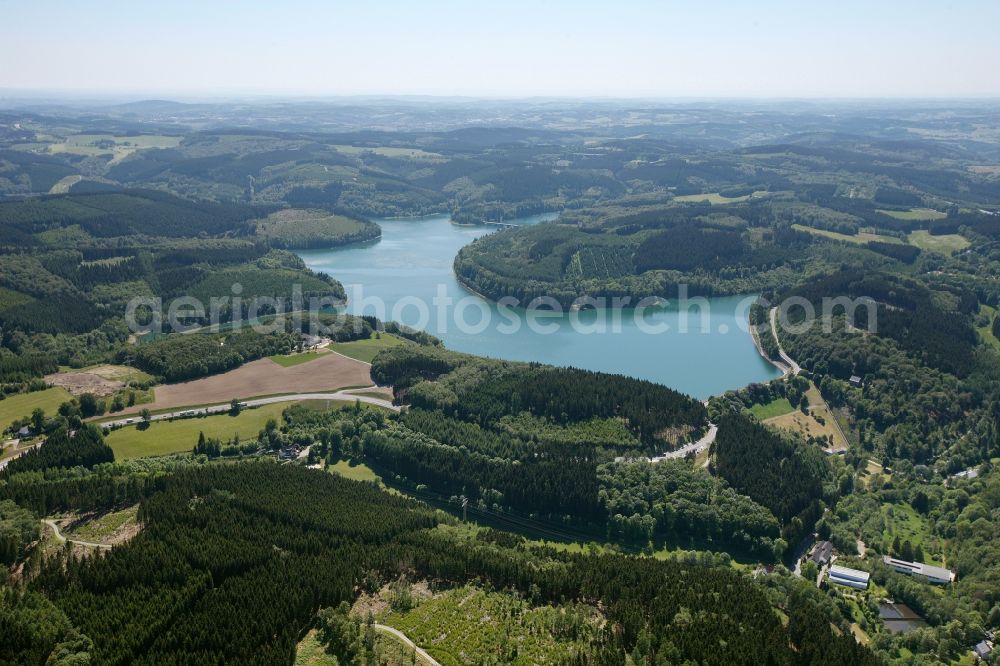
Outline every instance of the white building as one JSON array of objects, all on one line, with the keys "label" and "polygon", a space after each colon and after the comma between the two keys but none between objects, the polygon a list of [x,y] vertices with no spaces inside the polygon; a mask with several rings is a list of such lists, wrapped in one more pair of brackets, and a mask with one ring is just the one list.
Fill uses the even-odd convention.
[{"label": "white building", "polygon": [[867,589],[869,584],[870,573],[835,565],[831,565],[828,571],[828,578],[829,582],[857,589]]},{"label": "white building", "polygon": [[884,556],[883,561],[886,565],[901,573],[926,579],[927,582],[939,584],[948,584],[955,581],[955,576],[954,572],[940,567],[907,561],[902,560],[888,556]]}]

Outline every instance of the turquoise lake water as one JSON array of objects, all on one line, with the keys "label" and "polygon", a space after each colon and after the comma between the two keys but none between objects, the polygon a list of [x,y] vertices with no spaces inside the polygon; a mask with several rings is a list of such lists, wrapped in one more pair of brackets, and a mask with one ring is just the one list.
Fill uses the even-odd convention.
[{"label": "turquoise lake water", "polygon": [[[700,309],[694,304],[682,311],[675,304],[649,309],[637,317],[635,310],[591,310],[557,315],[549,311],[528,321],[523,310],[498,306],[467,291],[456,279],[451,266],[458,250],[480,236],[495,231],[495,227],[465,227],[452,224],[448,216],[378,221],[384,233],[379,241],[332,249],[297,252],[311,269],[328,273],[343,283],[350,299],[348,310],[354,314],[370,314],[420,328],[440,337],[449,349],[503,359],[538,362],[618,373],[655,381],[702,399],[754,382],[764,382],[780,374],[758,354],[745,324],[750,301],[747,297],[707,298],[708,308]],[[531,225],[555,217],[542,215],[511,222]]]}]

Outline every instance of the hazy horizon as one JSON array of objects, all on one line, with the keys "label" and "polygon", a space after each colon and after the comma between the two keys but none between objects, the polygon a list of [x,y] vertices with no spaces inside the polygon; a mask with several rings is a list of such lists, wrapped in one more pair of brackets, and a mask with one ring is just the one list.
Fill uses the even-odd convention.
[{"label": "hazy horizon", "polygon": [[690,100],[721,99],[987,99],[1000,96],[1000,40],[995,39],[994,26],[1000,23],[1000,3],[975,0],[948,7],[923,0],[905,3],[894,0],[875,6],[852,0],[833,6],[814,7],[783,0],[769,0],[751,5],[728,0],[690,6],[644,0],[626,3],[511,1],[495,7],[440,0],[417,4],[390,1],[367,7],[297,0],[276,7],[227,2],[205,4],[186,0],[160,5],[104,0],[86,4],[58,0],[46,3],[3,3],[0,31],[0,60],[14,65],[0,69],[0,94],[187,98],[191,99],[250,98],[419,97]]}]

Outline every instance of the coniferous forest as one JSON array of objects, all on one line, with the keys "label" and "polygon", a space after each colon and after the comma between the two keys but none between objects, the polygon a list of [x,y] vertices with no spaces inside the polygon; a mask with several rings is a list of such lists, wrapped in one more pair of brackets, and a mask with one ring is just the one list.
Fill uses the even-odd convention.
[{"label": "coniferous forest", "polygon": [[[981,102],[680,104],[622,101],[376,99],[310,102],[59,104],[0,99],[0,620],[0,664],[61,666],[88,664],[413,664],[419,654],[388,631],[400,631],[442,663],[663,664],[969,664],[1000,628],[1000,178],[996,104]],[[663,315],[678,297],[746,296],[759,353],[743,330],[732,338],[771,379],[700,397],[622,373],[583,355],[533,363],[460,353],[463,342],[432,326],[419,331],[353,304],[359,247],[400,251],[405,267],[371,262],[394,290],[442,273],[489,301],[546,297],[569,311],[579,298],[650,298]],[[222,405],[162,406],[163,384],[244,376],[248,362],[268,374],[317,372],[329,392],[265,396],[252,379],[229,384]],[[465,244],[437,264],[387,232],[426,215]],[[829,541],[833,563],[871,575],[864,591],[840,586],[809,555],[814,544]],[[155,329],[174,298],[222,301],[214,312],[184,312],[185,333]],[[954,580],[939,584],[883,564],[885,555],[944,570]],[[305,307],[321,300],[322,338],[304,321],[276,314]],[[918,616],[899,632],[889,600]],[[331,358],[367,380],[341,382]],[[125,313],[138,296],[140,329],[130,328]],[[240,326],[253,317],[276,325],[270,333]],[[698,367],[725,373],[706,352]],[[811,308],[822,325],[800,328]]]}]

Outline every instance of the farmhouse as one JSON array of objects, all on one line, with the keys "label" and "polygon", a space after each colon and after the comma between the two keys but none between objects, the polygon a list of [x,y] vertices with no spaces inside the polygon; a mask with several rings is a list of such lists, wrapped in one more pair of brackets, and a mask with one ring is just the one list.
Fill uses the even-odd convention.
[{"label": "farmhouse", "polygon": [[988,660],[994,649],[994,644],[992,640],[986,639],[977,644],[973,649],[973,651],[978,661],[983,661]]},{"label": "farmhouse", "polygon": [[303,334],[302,337],[303,346],[308,349],[315,349],[319,347],[324,341],[321,337],[313,335],[307,334]]},{"label": "farmhouse", "polygon": [[947,584],[953,582],[955,578],[955,574],[951,571],[940,567],[907,561],[902,560],[888,556],[884,556],[883,561],[886,565],[901,573],[917,577],[921,577],[932,583],[943,584]]},{"label": "farmhouse", "polygon": [[815,546],[810,557],[810,559],[818,565],[823,566],[829,563],[831,560],[833,549],[833,544],[828,541],[820,541]]},{"label": "farmhouse", "polygon": [[868,589],[870,574],[867,572],[834,565],[829,568],[828,575],[828,580],[833,583],[857,589]]}]

